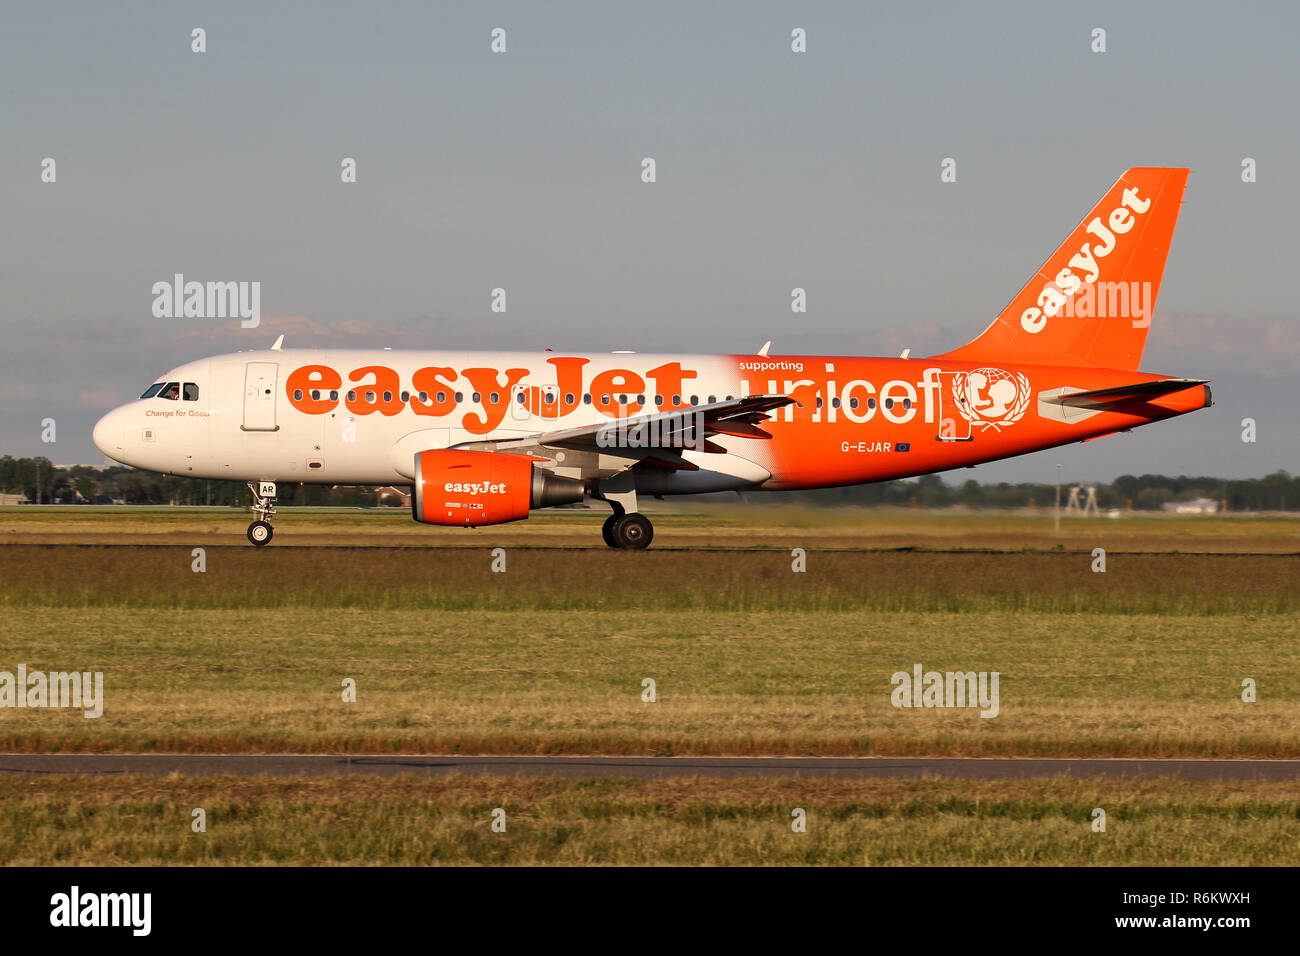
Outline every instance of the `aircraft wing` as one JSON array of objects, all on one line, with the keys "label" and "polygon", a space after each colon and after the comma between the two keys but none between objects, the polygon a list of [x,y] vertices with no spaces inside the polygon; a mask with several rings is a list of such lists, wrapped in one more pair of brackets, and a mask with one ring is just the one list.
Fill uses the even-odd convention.
[{"label": "aircraft wing", "polygon": [[[555,460],[557,451],[575,452],[581,461],[588,458],[586,472],[616,473],[643,460],[664,467],[693,470],[698,468],[680,456],[682,451],[725,453],[726,449],[708,439],[720,435],[764,440],[773,437],[759,425],[768,420],[767,412],[796,403],[794,399],[784,395],[753,395],[726,401],[643,415],[516,438],[467,442],[453,446],[462,449],[528,454]],[[602,467],[589,462],[592,457],[607,460]]]}]

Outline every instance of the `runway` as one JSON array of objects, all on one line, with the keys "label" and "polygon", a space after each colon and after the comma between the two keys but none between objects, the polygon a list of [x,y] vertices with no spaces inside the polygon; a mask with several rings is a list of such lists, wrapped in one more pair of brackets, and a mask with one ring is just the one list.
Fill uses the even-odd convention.
[{"label": "runway", "polygon": [[[903,555],[937,555],[975,558],[1031,554],[1041,558],[1073,559],[1091,553],[1089,548],[1081,546],[1074,550],[1058,550],[1051,548],[944,547],[907,545],[886,545],[855,547],[833,545],[822,547],[803,545],[805,553],[868,556]],[[0,548],[38,548],[44,551],[88,550],[190,553],[196,544],[213,551],[258,553],[242,536],[231,536],[226,540],[212,541],[206,536],[184,543],[0,541]],[[444,540],[410,544],[372,543],[298,543],[290,539],[277,538],[269,548],[292,553],[474,553],[491,548],[495,542],[448,543]],[[1116,547],[1109,550],[1109,555],[1126,557],[1233,558],[1295,559],[1300,551],[1196,551],[1126,550]],[[657,543],[650,548],[651,553],[683,553],[717,555],[763,555],[789,557],[788,542],[766,546],[730,546]],[[501,546],[523,553],[608,553],[612,550],[604,544],[569,544],[557,545],[508,542]]]},{"label": "runway", "polygon": [[1001,780],[1063,776],[1142,779],[1175,778],[1194,780],[1300,780],[1300,760],[1127,759],[1123,758],[965,758],[881,757],[877,758],[751,757],[530,756],[154,754],[0,754],[0,773],[19,775],[84,774],[320,776],[346,774],[444,776],[454,774],[579,778],[789,778],[858,780],[914,778]]}]

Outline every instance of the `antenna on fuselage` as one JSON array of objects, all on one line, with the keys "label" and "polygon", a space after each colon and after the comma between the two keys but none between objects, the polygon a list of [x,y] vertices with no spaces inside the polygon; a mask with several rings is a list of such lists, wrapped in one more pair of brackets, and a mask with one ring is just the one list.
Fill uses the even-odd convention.
[{"label": "antenna on fuselage", "polygon": [[271,350],[276,351],[282,350],[285,335],[282,332],[271,347]]},{"label": "antenna on fuselage", "polygon": [[767,357],[770,348],[772,344],[771,340],[768,340],[758,352],[757,354],[758,356]]}]

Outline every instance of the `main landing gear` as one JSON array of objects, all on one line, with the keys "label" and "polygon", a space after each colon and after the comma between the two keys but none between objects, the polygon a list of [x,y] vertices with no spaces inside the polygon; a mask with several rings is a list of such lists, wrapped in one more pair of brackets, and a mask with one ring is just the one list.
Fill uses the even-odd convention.
[{"label": "main landing gear", "polygon": [[624,550],[643,550],[649,546],[653,538],[653,525],[644,515],[637,513],[630,514],[615,512],[606,519],[602,528],[602,536],[606,544],[612,548]]},{"label": "main landing gear", "polygon": [[609,547],[622,550],[643,550],[649,546],[653,538],[653,527],[649,519],[637,512],[637,506],[635,485],[629,472],[624,472],[609,479],[600,482],[596,490],[596,496],[606,501],[612,506],[613,512],[606,520],[602,528],[602,537]]},{"label": "main landing gear", "polygon": [[272,503],[276,497],[276,482],[258,481],[249,481],[246,483],[253,495],[254,502],[250,510],[259,517],[251,523],[247,530],[248,539],[255,547],[262,547],[270,543],[273,536],[273,528],[269,520],[276,513]]}]

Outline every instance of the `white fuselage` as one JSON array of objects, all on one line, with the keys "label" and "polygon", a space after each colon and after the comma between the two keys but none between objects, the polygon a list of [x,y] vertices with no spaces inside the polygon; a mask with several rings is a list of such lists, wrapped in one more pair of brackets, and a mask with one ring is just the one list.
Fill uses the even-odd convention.
[{"label": "white fuselage", "polygon": [[[229,354],[187,363],[157,378],[159,384],[178,383],[182,387],[175,399],[153,394],[110,411],[94,428],[94,442],[107,456],[135,467],[197,478],[341,484],[378,484],[410,482],[414,452],[478,440],[521,437],[551,430],[603,423],[636,412],[664,411],[749,393],[731,357],[616,353],[577,356],[542,353],[363,350],[268,350]],[[338,388],[294,388],[294,371],[317,366],[339,373]],[[739,486],[766,479],[768,472],[741,462]],[[300,385],[321,384],[300,376]],[[689,378],[676,378],[683,366]]]}]

